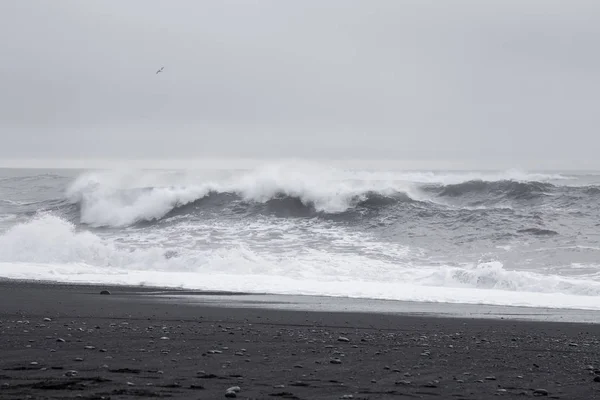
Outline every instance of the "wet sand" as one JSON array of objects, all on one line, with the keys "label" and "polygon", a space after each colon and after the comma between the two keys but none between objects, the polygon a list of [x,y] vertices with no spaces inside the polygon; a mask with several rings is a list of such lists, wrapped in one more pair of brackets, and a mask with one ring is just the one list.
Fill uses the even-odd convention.
[{"label": "wet sand", "polygon": [[[6,281],[0,283],[0,399],[64,399],[68,398],[101,399],[151,398],[200,399],[240,398],[245,399],[452,399],[523,398],[600,399],[600,324],[439,317],[426,315],[315,311],[255,308],[231,305],[221,307],[214,303],[166,301],[151,289],[119,287],[77,286]],[[110,290],[111,295],[99,295],[102,289]]]}]

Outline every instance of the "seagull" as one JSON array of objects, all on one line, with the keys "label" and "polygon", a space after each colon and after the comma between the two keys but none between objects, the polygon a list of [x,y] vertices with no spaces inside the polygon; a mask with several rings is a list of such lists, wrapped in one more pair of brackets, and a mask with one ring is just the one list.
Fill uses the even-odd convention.
[{"label": "seagull", "polygon": [[164,70],[164,66],[162,67],[158,70],[156,71],[156,75],[157,74],[163,71]]}]

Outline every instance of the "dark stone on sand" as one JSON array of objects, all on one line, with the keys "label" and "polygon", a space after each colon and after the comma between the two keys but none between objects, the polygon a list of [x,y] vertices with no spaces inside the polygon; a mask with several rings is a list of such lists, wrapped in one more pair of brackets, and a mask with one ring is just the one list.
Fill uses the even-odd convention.
[{"label": "dark stone on sand", "polygon": [[406,386],[411,384],[412,382],[408,380],[399,380],[401,381],[396,381],[395,384],[398,385]]},{"label": "dark stone on sand", "polygon": [[64,343],[65,341],[65,339],[59,338],[55,340],[57,341],[55,342]]},{"label": "dark stone on sand", "polygon": [[106,290],[103,290],[99,293],[102,295],[109,295],[111,294],[110,291]]},{"label": "dark stone on sand", "polygon": [[598,375],[594,377],[593,381],[596,382],[600,382],[600,375],[599,377]]},{"label": "dark stone on sand", "polygon": [[342,364],[342,361],[340,359],[336,358],[332,359],[330,361],[331,364]]},{"label": "dark stone on sand", "polygon": [[197,377],[201,379],[213,379],[218,378],[218,376],[214,374],[210,373],[212,374],[201,373],[200,375],[199,373]]},{"label": "dark stone on sand", "polygon": [[488,376],[484,378],[486,379],[485,380],[495,381],[496,379],[496,377],[494,376]]},{"label": "dark stone on sand", "polygon": [[225,393],[225,397],[230,398],[235,398],[237,397],[237,393],[241,390],[238,386],[233,386],[235,387],[230,387]]},{"label": "dark stone on sand", "polygon": [[536,396],[548,396],[548,391],[544,389],[536,389],[533,391],[533,395]]},{"label": "dark stone on sand", "polygon": [[338,341],[343,342],[351,342],[349,341],[351,340],[346,337],[340,336],[339,338],[338,336]]},{"label": "dark stone on sand", "polygon": [[276,397],[280,397],[288,399],[299,399],[299,397],[295,396],[293,393],[284,391],[282,392],[278,392],[269,394],[269,396]]},{"label": "dark stone on sand", "polygon": [[298,381],[291,383],[290,386],[302,387],[306,387],[311,386],[308,383],[300,381]]},{"label": "dark stone on sand", "polygon": [[138,374],[142,371],[140,369],[124,368],[120,368],[116,369],[109,369],[109,372],[116,373],[125,373],[134,374]]},{"label": "dark stone on sand", "polygon": [[166,384],[161,386],[161,387],[166,388],[179,388],[182,386],[179,383],[175,382],[174,383]]}]

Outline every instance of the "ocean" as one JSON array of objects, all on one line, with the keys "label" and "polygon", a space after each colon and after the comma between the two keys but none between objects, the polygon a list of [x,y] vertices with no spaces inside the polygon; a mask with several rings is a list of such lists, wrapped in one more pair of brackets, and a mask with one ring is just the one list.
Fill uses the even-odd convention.
[{"label": "ocean", "polygon": [[315,295],[413,301],[600,310],[600,172],[452,171],[412,171],[393,169],[352,169],[307,162],[278,162],[247,168],[207,168],[183,170],[150,170],[0,169],[0,278],[65,282],[119,284],[258,293]]}]

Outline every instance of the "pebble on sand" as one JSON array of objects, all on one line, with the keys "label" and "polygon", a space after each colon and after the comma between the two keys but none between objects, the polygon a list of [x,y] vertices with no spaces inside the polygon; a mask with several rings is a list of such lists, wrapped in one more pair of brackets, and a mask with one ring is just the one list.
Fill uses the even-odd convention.
[{"label": "pebble on sand", "polygon": [[225,393],[225,397],[229,398],[233,398],[237,397],[237,393],[242,389],[238,386],[235,386],[228,388]]},{"label": "pebble on sand", "polygon": [[339,338],[338,336],[338,341],[343,342],[351,342],[349,341],[351,340],[346,337],[340,336]]},{"label": "pebble on sand", "polygon": [[536,396],[548,396],[548,391],[544,389],[536,389],[533,391],[533,395]]},{"label": "pebble on sand", "polygon": [[111,294],[110,291],[106,290],[103,290],[99,293],[102,295],[109,295]]},{"label": "pebble on sand", "polygon": [[52,321],[51,318],[47,318],[47,317],[42,320],[45,322],[51,322]]}]

